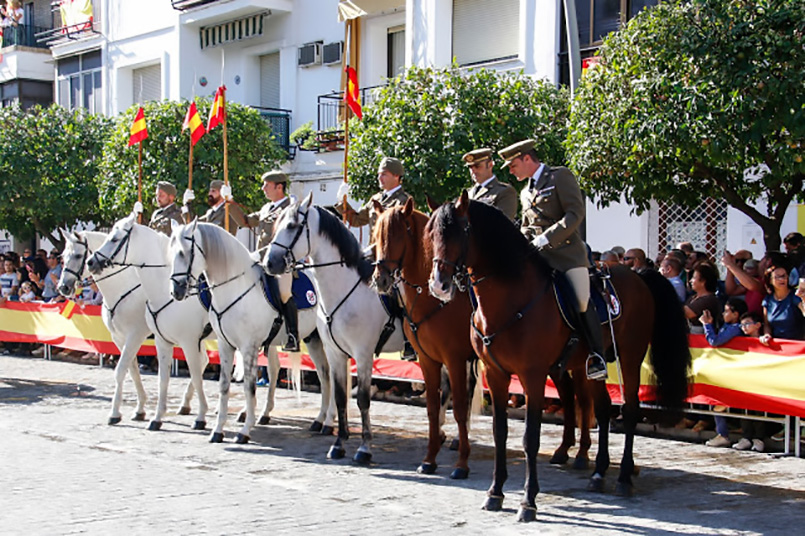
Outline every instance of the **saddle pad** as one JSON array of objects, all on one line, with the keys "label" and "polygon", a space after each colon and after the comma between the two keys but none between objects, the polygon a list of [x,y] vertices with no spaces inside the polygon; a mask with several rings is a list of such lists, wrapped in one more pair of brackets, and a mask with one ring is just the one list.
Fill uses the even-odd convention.
[{"label": "saddle pad", "polygon": [[204,275],[202,273],[198,279],[198,297],[200,302],[205,310],[209,311],[211,306],[211,292],[208,284]]},{"label": "saddle pad", "polygon": [[[305,273],[300,271],[295,274],[292,284],[292,294],[297,306],[298,310],[308,309],[316,306],[318,302],[317,296],[312,281]],[[276,278],[266,273],[262,273],[262,288],[265,296],[269,303],[279,312],[279,291]]]},{"label": "saddle pad", "polygon": [[[621,303],[615,288],[612,284],[610,279],[604,279],[604,283],[610,295],[602,294],[596,286],[591,281],[590,290],[591,298],[596,309],[601,324],[604,325],[608,323],[609,319],[607,312],[607,301],[609,301],[609,309],[613,321],[619,318],[621,314]],[[575,299],[574,292],[568,280],[561,274],[555,272],[552,285],[557,302],[564,321],[571,329],[577,330],[577,328],[571,320],[575,315],[571,300]]]}]

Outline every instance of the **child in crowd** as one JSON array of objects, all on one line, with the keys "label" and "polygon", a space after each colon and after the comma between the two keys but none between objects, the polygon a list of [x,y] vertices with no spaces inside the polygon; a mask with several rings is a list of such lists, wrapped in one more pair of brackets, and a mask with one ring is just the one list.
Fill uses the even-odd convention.
[{"label": "child in crowd", "polygon": [[20,281],[13,261],[7,258],[3,261],[3,272],[0,276],[0,292],[5,300],[17,300]]},{"label": "child in crowd", "polygon": [[[741,419],[742,438],[732,446],[733,449],[740,450],[751,450],[762,453],[765,449],[765,444],[763,440],[767,435],[767,427],[765,422],[751,419]],[[740,316],[740,326],[745,336],[760,339],[763,334],[763,317],[757,313],[753,312],[747,312]],[[752,414],[760,414],[757,412],[749,412]]]},{"label": "child in crowd", "polygon": [[19,301],[25,303],[31,302],[36,299],[36,294],[34,291],[32,283],[29,280],[21,284],[21,292],[19,297]]}]

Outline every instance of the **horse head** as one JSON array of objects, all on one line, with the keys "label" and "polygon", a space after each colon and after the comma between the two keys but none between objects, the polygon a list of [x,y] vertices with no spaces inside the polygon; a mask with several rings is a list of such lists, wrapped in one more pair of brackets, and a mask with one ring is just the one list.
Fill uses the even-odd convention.
[{"label": "horse head", "polygon": [[[312,191],[303,201],[291,203],[284,211],[275,225],[273,238],[263,258],[263,265],[267,272],[273,275],[278,275],[292,270],[297,260],[302,259],[310,253],[310,224],[309,217],[316,213],[312,209]],[[305,240],[302,235],[308,236]]]},{"label": "horse head", "polygon": [[86,238],[75,232],[59,229],[65,241],[65,246],[62,254],[63,268],[57,286],[59,293],[66,297],[71,297],[75,291],[75,286],[78,280],[82,278],[86,265],[87,258],[89,253],[89,246]]},{"label": "horse head", "polygon": [[203,263],[205,258],[201,244],[202,240],[198,227],[198,223],[195,218],[192,223],[175,227],[171,236],[168,252],[168,259],[172,259],[171,288],[171,295],[177,300],[183,300],[189,295],[188,291],[193,281],[197,281],[204,269]]},{"label": "horse head", "polygon": [[[372,278],[372,284],[380,293],[389,294],[395,283],[400,279],[406,259],[406,252],[413,251],[415,237],[412,231],[414,224],[413,220],[414,204],[413,198],[409,198],[404,206],[379,211],[379,217],[374,227],[372,241],[375,246],[376,260]],[[380,204],[375,201],[376,205]]]},{"label": "horse head", "polygon": [[468,215],[469,199],[465,189],[455,203],[446,203],[434,211],[425,229],[425,243],[433,260],[429,282],[429,288],[432,295],[445,302],[452,300],[456,290],[463,290],[466,278],[466,266],[469,247],[469,233],[470,227]]},{"label": "horse head", "polygon": [[134,229],[136,213],[132,213],[115,223],[107,238],[98,250],[90,256],[87,262],[87,267],[92,274],[98,274],[104,269],[114,264],[123,265],[126,263],[129,251],[131,239],[131,235]]}]

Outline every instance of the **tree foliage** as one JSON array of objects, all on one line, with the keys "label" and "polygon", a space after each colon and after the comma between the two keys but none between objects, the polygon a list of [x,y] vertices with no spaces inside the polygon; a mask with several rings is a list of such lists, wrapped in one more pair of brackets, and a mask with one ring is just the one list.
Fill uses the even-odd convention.
[{"label": "tree foliage", "polygon": [[[566,134],[568,94],[546,82],[534,80],[519,74],[503,74],[487,70],[462,71],[456,65],[442,69],[411,67],[403,76],[390,80],[388,85],[381,89],[375,103],[365,107],[363,120],[351,122],[349,173],[352,196],[366,199],[378,191],[377,168],[382,156],[393,156],[400,159],[405,167],[404,187],[416,200],[418,206],[425,207],[425,193],[437,199],[452,198],[471,185],[471,178],[460,157],[465,153],[484,146],[497,150],[522,139],[533,138],[537,139],[537,152],[544,160],[555,165],[565,164],[565,154],[562,144]],[[497,178],[506,181],[513,179],[509,173],[498,169]]]},{"label": "tree foliage", "polygon": [[[586,76],[572,106],[567,144],[573,169],[581,176],[585,190],[594,192],[602,205],[622,198],[643,210],[652,198],[693,206],[706,197],[722,197],[763,228],[768,249],[779,249],[781,220],[791,200],[802,195],[804,174],[803,151],[805,140],[805,4],[800,0],[690,0],[682,2],[665,2],[633,19],[624,30],[610,35],[601,49],[601,63]],[[766,215],[752,205],[759,200],[768,202]]]},{"label": "tree foliage", "polygon": [[[235,201],[249,208],[256,208],[265,203],[259,178],[265,172],[276,167],[287,159],[287,154],[275,140],[269,123],[263,119],[255,109],[233,102],[226,102],[229,179]],[[189,105],[189,101],[154,101],[143,105],[149,137],[143,141],[143,202],[146,214],[156,207],[153,200],[156,183],[162,180],[170,181],[177,187],[179,202],[188,182],[188,159],[190,140],[189,131],[180,131]],[[105,146],[101,177],[99,183],[100,205],[107,220],[114,221],[130,210],[137,199],[138,175],[138,147],[128,145],[130,129],[139,105],[129,109],[118,117],[115,127]],[[193,208],[197,214],[203,214],[208,207],[204,201],[210,182],[216,179],[223,180],[223,127],[218,126],[203,137],[194,147],[193,174],[193,188],[198,196]],[[212,101],[208,98],[197,98],[195,102],[201,118],[208,117]]]},{"label": "tree foliage", "polygon": [[56,105],[45,108],[37,106],[24,111],[17,106],[0,109],[0,182],[3,186],[4,195],[0,197],[0,228],[4,228],[20,239],[29,239],[38,233],[60,247],[62,238],[54,230],[61,226],[71,226],[78,221],[91,221],[99,219],[97,178],[104,140],[111,127],[111,121],[104,117],[86,113],[82,110],[70,111]]}]

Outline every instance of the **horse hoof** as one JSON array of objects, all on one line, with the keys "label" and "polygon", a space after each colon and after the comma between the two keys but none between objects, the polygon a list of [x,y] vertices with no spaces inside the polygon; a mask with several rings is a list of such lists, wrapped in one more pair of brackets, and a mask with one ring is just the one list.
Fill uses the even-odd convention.
[{"label": "horse hoof", "polygon": [[634,486],[630,483],[617,482],[615,488],[615,494],[622,497],[632,497],[634,494]]},{"label": "horse hoof", "polygon": [[246,444],[249,442],[250,438],[248,435],[244,435],[240,433],[238,433],[236,437],[235,443],[240,444]]},{"label": "horse hoof", "polygon": [[504,497],[500,496],[488,496],[485,501],[482,507],[483,510],[492,511],[498,511],[502,510]]},{"label": "horse hoof", "polygon": [[261,416],[258,422],[259,425],[268,425],[270,422],[270,416],[264,415],[262,416]]},{"label": "horse hoof", "polygon": [[565,452],[561,453],[558,452],[554,453],[549,462],[550,464],[555,465],[562,465],[566,464],[569,459],[569,455]]},{"label": "horse hoof", "polygon": [[238,416],[237,422],[240,423],[245,423],[246,418],[246,414],[244,413],[240,413]]},{"label": "horse hoof", "polygon": [[146,416],[145,412],[137,412],[139,413],[135,413],[135,414],[132,418],[133,421],[145,421]]},{"label": "horse hoof", "polygon": [[588,491],[591,491],[600,493],[604,491],[604,480],[602,476],[594,475],[590,480],[587,487]]},{"label": "horse hoof", "polygon": [[195,421],[192,426],[193,431],[194,430],[205,430],[206,426],[206,421]]},{"label": "horse hoof", "polygon": [[450,478],[454,480],[462,480],[467,479],[470,471],[466,468],[457,467],[450,473]]},{"label": "horse hoof", "polygon": [[435,473],[437,468],[437,464],[424,462],[417,468],[417,473],[430,475]]},{"label": "horse hoof", "polygon": [[358,450],[353,458],[353,461],[361,465],[368,465],[371,463],[372,455],[371,453]]},{"label": "horse hoof", "polygon": [[108,420],[108,425],[115,425],[120,423],[122,419],[120,418],[122,417],[110,417]]},{"label": "horse hoof", "polygon": [[453,451],[457,451],[459,449],[459,445],[460,443],[458,438],[454,438],[451,442],[449,446],[449,450]]},{"label": "horse hoof", "polygon": [[328,459],[342,459],[345,455],[345,448],[333,445],[329,450],[327,456]]},{"label": "horse hoof", "polygon": [[148,428],[149,431],[157,431],[161,430],[162,425],[162,421],[151,421]]},{"label": "horse hoof", "polygon": [[536,521],[537,515],[537,509],[534,507],[521,506],[518,511],[517,522],[532,522]]},{"label": "horse hoof", "polygon": [[311,432],[321,432],[323,428],[323,423],[322,423],[318,421],[313,421],[310,426],[308,430]]},{"label": "horse hoof", "polygon": [[224,434],[221,432],[214,432],[211,436],[209,442],[212,443],[222,443],[224,439]]},{"label": "horse hoof", "polygon": [[191,412],[191,410],[189,406],[182,406],[184,407],[180,407],[178,411],[178,415],[189,415]]},{"label": "horse hoof", "polygon": [[321,430],[321,435],[328,436],[333,435],[335,430],[333,426],[323,426]]},{"label": "horse hoof", "polygon": [[585,470],[589,468],[589,458],[582,458],[576,457],[573,463],[572,468],[576,470]]}]

